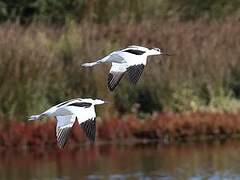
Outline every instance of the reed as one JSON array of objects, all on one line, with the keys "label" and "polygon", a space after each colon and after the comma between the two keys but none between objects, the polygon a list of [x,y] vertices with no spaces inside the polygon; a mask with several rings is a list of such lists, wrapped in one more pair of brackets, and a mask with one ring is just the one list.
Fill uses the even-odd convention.
[{"label": "reed", "polygon": [[[240,41],[238,21],[230,18],[222,22],[199,20],[195,22],[165,22],[162,26],[159,21],[143,21],[139,23],[113,23],[109,26],[86,23],[78,24],[71,22],[61,28],[57,27],[38,24],[33,24],[28,27],[10,23],[0,26],[0,102],[0,113],[7,119],[13,119],[24,120],[29,115],[38,113],[59,102],[76,97],[98,97],[109,100],[112,104],[99,109],[105,116],[130,113],[137,113],[140,117],[155,111],[172,111],[176,112],[191,111],[221,111],[234,112],[239,110],[240,105],[239,101],[240,57]],[[125,77],[121,82],[118,89],[113,94],[106,89],[106,77],[110,67],[106,65],[100,65],[90,69],[81,68],[80,63],[99,58],[116,49],[124,47],[131,44],[137,44],[149,47],[158,47],[175,55],[170,57],[155,57],[151,58],[139,83],[132,89]]]}]

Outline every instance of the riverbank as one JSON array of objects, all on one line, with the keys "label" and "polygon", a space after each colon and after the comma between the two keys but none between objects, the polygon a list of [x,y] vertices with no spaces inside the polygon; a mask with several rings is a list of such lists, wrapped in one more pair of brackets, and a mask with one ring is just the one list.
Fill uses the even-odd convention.
[{"label": "riverbank", "polygon": [[[206,113],[202,112],[180,113],[171,113],[156,113],[144,119],[138,119],[136,116],[132,115],[125,116],[121,118],[115,118],[97,119],[97,132],[96,143],[119,143],[124,142],[133,143],[137,142],[158,141],[164,143],[201,140],[206,139],[216,139],[240,137],[240,113]],[[48,120],[50,121],[36,122],[21,122],[11,121],[0,125],[0,147],[15,148],[26,148],[33,147],[56,148],[55,129],[55,120]],[[73,129],[66,147],[74,147],[85,143],[89,143],[83,132],[76,122]]]}]

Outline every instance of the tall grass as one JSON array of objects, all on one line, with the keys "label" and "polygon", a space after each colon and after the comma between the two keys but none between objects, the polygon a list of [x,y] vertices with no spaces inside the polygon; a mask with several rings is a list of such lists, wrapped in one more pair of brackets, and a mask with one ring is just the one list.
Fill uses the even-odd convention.
[{"label": "tall grass", "polygon": [[[240,58],[240,28],[237,20],[230,18],[222,22],[216,21],[209,22],[204,20],[199,20],[195,22],[165,21],[146,21],[127,23],[113,22],[108,26],[89,23],[76,24],[71,22],[61,28],[53,26],[47,26],[36,24],[25,27],[11,23],[0,26],[0,112],[10,118],[24,119],[28,115],[37,113],[63,100],[76,97],[97,97],[110,100],[112,104],[99,109],[107,115],[113,112],[121,114],[131,112],[147,113],[155,111],[163,111],[168,110],[179,111],[212,110],[237,111],[240,106],[239,100]],[[175,55],[170,57],[151,57],[140,82],[132,89],[125,77],[121,82],[118,89],[113,94],[106,89],[106,78],[110,65],[100,65],[90,69],[84,69],[80,67],[81,63],[101,57],[114,50],[132,44],[136,44],[151,47],[158,47]]]}]

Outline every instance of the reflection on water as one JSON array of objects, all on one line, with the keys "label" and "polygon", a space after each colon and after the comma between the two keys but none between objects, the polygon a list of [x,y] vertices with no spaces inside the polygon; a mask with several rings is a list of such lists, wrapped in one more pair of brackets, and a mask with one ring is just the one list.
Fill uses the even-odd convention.
[{"label": "reflection on water", "polygon": [[24,180],[28,179],[39,180],[55,180],[90,179],[168,179],[240,179],[240,140],[231,140],[224,142],[220,142],[188,143],[165,145],[153,143],[130,146],[122,145],[105,145],[90,147],[81,147],[71,151],[67,148],[62,151],[49,150],[44,152],[38,151],[30,152],[32,151],[0,150],[0,179],[5,179]]}]

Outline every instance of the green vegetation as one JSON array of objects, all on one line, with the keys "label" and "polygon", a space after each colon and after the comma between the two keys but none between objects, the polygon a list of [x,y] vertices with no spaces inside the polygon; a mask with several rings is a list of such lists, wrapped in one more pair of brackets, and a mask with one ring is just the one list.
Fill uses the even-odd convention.
[{"label": "green vegetation", "polygon": [[149,1],[141,0],[120,1],[116,0],[0,0],[0,21],[4,22],[8,20],[14,21],[18,20],[23,23],[28,23],[36,21],[58,24],[63,24],[70,19],[79,22],[83,20],[100,23],[107,23],[114,20],[128,22],[134,20],[140,21],[144,19],[153,19],[157,20],[162,19],[169,18],[185,20],[190,20],[202,17],[212,18],[216,19],[224,17],[231,14],[238,15],[239,19],[239,14],[240,0],[147,0]]},{"label": "green vegetation", "polygon": [[[26,0],[22,1],[14,0],[0,0],[0,58],[0,114],[8,118],[26,119],[27,115],[38,113],[52,105],[70,98],[79,97],[101,97],[114,103],[101,109],[107,115],[111,113],[120,114],[136,112],[141,116],[154,111],[173,111],[177,112],[188,111],[238,111],[240,107],[240,43],[239,31],[240,5],[240,0],[190,0],[160,0],[152,0],[148,1],[140,0],[123,1],[109,0],[90,1],[82,0]],[[152,57],[138,85],[133,88],[128,82],[125,76],[116,92],[112,93],[107,90],[106,85],[107,74],[109,69],[109,65],[100,65],[92,69],[84,69],[80,67],[81,63],[101,57],[114,50],[133,44],[158,47],[175,55],[171,57]]]},{"label": "green vegetation", "polygon": [[[0,27],[0,77],[1,81],[0,96],[0,107],[1,113],[11,117],[23,118],[31,114],[37,113],[55,104],[67,99],[77,97],[100,97],[112,101],[111,105],[104,107],[105,113],[116,112],[122,114],[131,112],[150,113],[154,111],[206,111],[237,111],[240,106],[239,100],[240,58],[240,46],[239,26],[236,26],[236,21],[230,19],[222,23],[214,20],[210,25],[207,21],[187,22],[174,22],[152,26],[150,22],[123,24],[115,23],[110,26],[99,25],[86,23],[82,24],[69,23],[62,28],[58,28],[33,24],[29,27],[25,27],[15,24],[5,24]],[[81,68],[81,63],[101,57],[113,50],[135,43],[151,47],[153,46],[162,48],[166,51],[176,54],[171,57],[152,57],[138,85],[132,88],[126,77],[121,81],[118,89],[113,93],[108,91],[106,85],[107,74],[110,67],[106,65],[100,65],[90,69]]]}]

